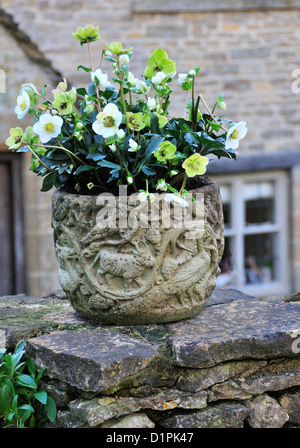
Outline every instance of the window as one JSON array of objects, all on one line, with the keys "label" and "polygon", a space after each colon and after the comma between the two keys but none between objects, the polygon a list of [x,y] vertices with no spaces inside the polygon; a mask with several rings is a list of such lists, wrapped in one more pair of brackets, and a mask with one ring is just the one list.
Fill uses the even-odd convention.
[{"label": "window", "polygon": [[220,264],[221,272],[216,287],[232,286],[255,296],[262,296],[272,294],[281,294],[288,293],[290,288],[288,262],[288,211],[287,176],[285,172],[276,171],[252,175],[248,174],[225,177],[214,176],[220,187],[223,205],[225,248],[222,260]]}]

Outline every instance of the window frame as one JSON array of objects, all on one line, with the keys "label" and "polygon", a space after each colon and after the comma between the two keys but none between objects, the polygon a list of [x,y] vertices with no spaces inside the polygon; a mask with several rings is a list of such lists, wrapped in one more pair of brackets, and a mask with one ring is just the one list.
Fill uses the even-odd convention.
[{"label": "window frame", "polygon": [[[261,296],[279,294],[286,294],[290,292],[291,286],[289,252],[289,220],[288,173],[283,170],[277,170],[268,172],[222,175],[215,175],[211,176],[218,184],[231,187],[231,227],[224,229],[224,237],[229,237],[234,239],[234,257],[235,287],[248,294],[255,296]],[[245,280],[244,253],[244,239],[245,235],[263,234],[261,233],[276,234],[274,251],[277,261],[275,265],[275,280],[268,283],[262,283],[255,285],[246,285]],[[245,202],[243,193],[246,183],[251,182],[265,182],[268,181],[274,182],[274,223],[267,223],[247,226],[245,220]]]}]

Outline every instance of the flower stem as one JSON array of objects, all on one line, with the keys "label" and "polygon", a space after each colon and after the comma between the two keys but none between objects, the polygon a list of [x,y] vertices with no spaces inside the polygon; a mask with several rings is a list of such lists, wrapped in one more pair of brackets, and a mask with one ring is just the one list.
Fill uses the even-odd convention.
[{"label": "flower stem", "polygon": [[219,124],[223,130],[228,131],[226,128],[221,125],[220,124],[216,119],[213,114],[210,110],[204,99],[202,95],[200,94],[198,97],[203,103],[204,106],[211,117],[215,123]]},{"label": "flower stem", "polygon": [[[88,52],[89,56],[90,66],[92,72],[94,71],[93,66],[91,50],[90,46],[90,42],[88,40],[87,42]],[[97,102],[98,106],[97,109],[99,113],[101,110],[100,98],[99,97],[98,85],[95,83],[96,84],[96,88]]]},{"label": "flower stem", "polygon": [[[193,131],[196,131],[196,124],[197,112],[195,110],[195,77],[193,77],[192,86],[192,125]],[[196,115],[196,119],[195,117]]]},{"label": "flower stem", "polygon": [[44,163],[36,153],[31,147],[31,146],[35,146],[40,147],[40,145],[31,144],[26,142],[24,142],[24,143],[29,146],[28,147],[29,149],[32,153],[38,160],[41,164],[42,165],[49,171],[51,172],[55,172],[57,171],[52,169]]},{"label": "flower stem", "polygon": [[124,167],[121,153],[119,147],[118,143],[116,143],[116,147],[118,156],[121,169],[120,172],[121,170],[121,176],[123,180],[124,177]]},{"label": "flower stem", "polygon": [[185,172],[185,174],[182,185],[180,189],[179,194],[181,194],[184,189],[186,185],[187,179],[187,175]]},{"label": "flower stem", "polygon": [[121,81],[120,88],[121,99],[123,107],[123,112],[125,115],[125,119],[127,131],[129,134],[128,118],[126,114],[127,110],[126,111],[125,95],[124,97],[123,81],[124,77],[122,72],[121,70],[119,57],[121,56],[119,54],[117,57],[117,61],[118,67],[119,77]]}]

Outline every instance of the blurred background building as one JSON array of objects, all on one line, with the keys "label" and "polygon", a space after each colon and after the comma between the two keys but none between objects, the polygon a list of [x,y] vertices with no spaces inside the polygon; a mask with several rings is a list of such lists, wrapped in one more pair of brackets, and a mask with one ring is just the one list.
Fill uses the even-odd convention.
[{"label": "blurred background building", "polygon": [[[219,278],[219,286],[235,286],[244,291],[259,296],[274,294],[285,294],[300,291],[300,1],[286,0],[213,0],[139,0],[2,0],[0,14],[0,69],[2,81],[0,91],[0,295],[26,292],[35,296],[59,287],[51,226],[51,192],[40,193],[41,181],[28,170],[29,159],[23,154],[11,154],[4,143],[11,127],[17,126],[14,109],[21,84],[31,82],[40,90],[46,83],[54,87],[65,76],[70,85],[80,86],[89,84],[89,75],[75,69],[79,64],[88,65],[87,51],[70,35],[79,27],[90,23],[100,26],[101,40],[92,45],[95,59],[106,42],[121,41],[125,48],[133,46],[134,52],[129,68],[136,76],[141,77],[148,57],[155,48],[163,48],[177,64],[177,73],[184,73],[197,66],[202,66],[196,87],[212,105],[219,94],[223,92],[229,117],[235,121],[247,121],[248,135],[240,144],[240,156],[237,162],[230,160],[210,162],[209,173],[221,186],[224,207],[226,246],[221,266],[223,272]],[[184,112],[186,97],[175,80],[171,113],[181,116]],[[26,126],[32,123],[25,119],[17,125]]]}]

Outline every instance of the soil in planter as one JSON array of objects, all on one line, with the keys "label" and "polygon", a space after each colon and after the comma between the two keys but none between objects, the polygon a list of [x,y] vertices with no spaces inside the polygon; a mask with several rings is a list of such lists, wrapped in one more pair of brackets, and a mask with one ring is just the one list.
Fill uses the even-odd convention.
[{"label": "soil in planter", "polygon": [[[104,192],[109,192],[115,196],[119,196],[119,191],[116,187],[105,190],[96,186],[90,190],[84,182],[80,184],[81,188],[79,192],[75,189],[75,185],[79,183],[74,177],[70,177],[66,182],[64,186],[59,189],[60,191],[64,191],[71,194],[82,195],[98,196],[100,194]],[[204,176],[196,176],[188,179],[186,189],[190,190],[204,186],[212,182],[208,177]],[[172,187],[176,188],[174,189],[180,190],[181,186],[180,182]],[[128,195],[134,193],[133,189],[128,188]],[[88,179],[86,183],[90,182]]]}]

